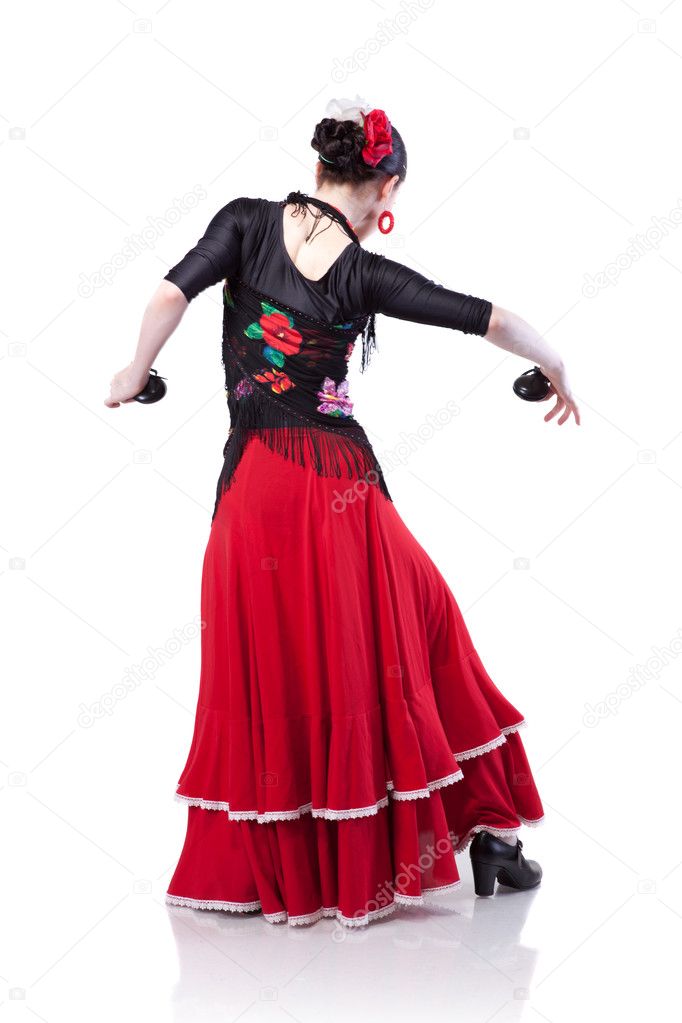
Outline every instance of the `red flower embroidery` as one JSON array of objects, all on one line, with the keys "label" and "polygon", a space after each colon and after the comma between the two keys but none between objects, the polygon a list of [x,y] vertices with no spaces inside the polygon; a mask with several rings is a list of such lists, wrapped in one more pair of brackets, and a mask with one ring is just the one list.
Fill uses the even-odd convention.
[{"label": "red flower embroidery", "polygon": [[260,318],[259,322],[263,332],[262,340],[267,344],[281,351],[288,356],[298,353],[302,342],[302,337],[300,333],[290,326],[289,318],[280,311],[268,314],[263,314]]},{"label": "red flower embroidery", "polygon": [[290,389],[295,385],[288,375],[275,369],[271,370],[264,370],[260,373],[254,373],[253,376],[258,382],[269,384],[273,392],[279,394]]},{"label": "red flower embroidery", "polygon": [[363,116],[365,140],[365,145],[362,151],[362,155],[364,162],[374,167],[386,156],[393,152],[392,135],[391,125],[384,111],[379,109],[375,109]]}]

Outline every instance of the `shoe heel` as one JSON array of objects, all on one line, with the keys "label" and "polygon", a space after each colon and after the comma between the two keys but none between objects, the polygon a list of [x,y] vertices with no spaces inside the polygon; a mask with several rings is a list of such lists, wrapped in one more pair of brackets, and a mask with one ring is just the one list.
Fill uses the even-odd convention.
[{"label": "shoe heel", "polygon": [[499,869],[498,865],[472,860],[472,868],[474,881],[475,893],[479,896],[492,896],[494,892],[496,876]]}]

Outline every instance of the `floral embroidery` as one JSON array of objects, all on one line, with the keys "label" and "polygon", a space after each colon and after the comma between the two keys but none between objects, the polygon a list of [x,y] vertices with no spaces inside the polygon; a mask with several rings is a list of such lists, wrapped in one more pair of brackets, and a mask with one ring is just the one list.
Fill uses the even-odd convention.
[{"label": "floral embroidery", "polygon": [[269,346],[265,346],[262,353],[265,358],[274,365],[281,368],[284,365],[285,359],[284,353]]},{"label": "floral embroidery", "polygon": [[294,355],[298,353],[302,342],[302,336],[294,327],[294,321],[292,317],[269,304],[261,301],[263,313],[258,321],[250,323],[244,331],[247,337],[264,342],[263,356],[271,363],[281,368],[284,364],[286,355]]},{"label": "floral embroidery", "polygon": [[349,384],[345,379],[337,384],[329,377],[325,377],[321,390],[316,393],[321,400],[316,410],[335,417],[346,417],[351,415],[353,406],[348,397]]},{"label": "floral embroidery", "polygon": [[253,373],[254,378],[260,382],[269,384],[271,389],[274,393],[279,394],[292,388],[295,386],[294,382],[284,373],[274,369],[272,370],[264,370],[259,373]]},{"label": "floral embroidery", "polygon": [[350,360],[352,353],[354,349],[354,342],[350,342],[347,346],[346,353],[344,357],[346,362]]},{"label": "floral embroidery", "polygon": [[253,393],[254,387],[248,377],[242,377],[234,389],[234,393],[237,399],[248,396]]}]

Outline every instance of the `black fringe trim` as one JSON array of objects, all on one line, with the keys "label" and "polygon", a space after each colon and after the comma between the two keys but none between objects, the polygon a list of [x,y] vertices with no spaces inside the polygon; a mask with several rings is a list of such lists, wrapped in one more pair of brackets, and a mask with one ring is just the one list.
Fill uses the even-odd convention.
[{"label": "black fringe trim", "polygon": [[228,385],[228,404],[232,426],[223,450],[224,464],[218,480],[212,522],[215,517],[221,497],[231,485],[248,440],[254,435],[258,436],[271,450],[303,467],[310,466],[320,476],[363,480],[371,485],[377,485],[387,499],[392,500],[382,471],[364,429],[356,423],[336,427],[319,425],[299,411],[286,406],[267,387],[254,383],[253,392],[238,399],[233,390],[245,370],[228,341],[223,346],[223,357]]}]

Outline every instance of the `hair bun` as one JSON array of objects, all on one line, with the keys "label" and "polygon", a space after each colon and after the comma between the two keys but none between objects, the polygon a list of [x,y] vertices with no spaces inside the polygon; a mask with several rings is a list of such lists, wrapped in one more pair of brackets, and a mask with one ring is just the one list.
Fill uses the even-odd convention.
[{"label": "hair bun", "polygon": [[346,170],[358,165],[362,160],[362,150],[365,143],[363,126],[352,120],[339,120],[329,117],[325,117],[316,126],[311,145],[324,159],[332,163],[340,170]]}]

